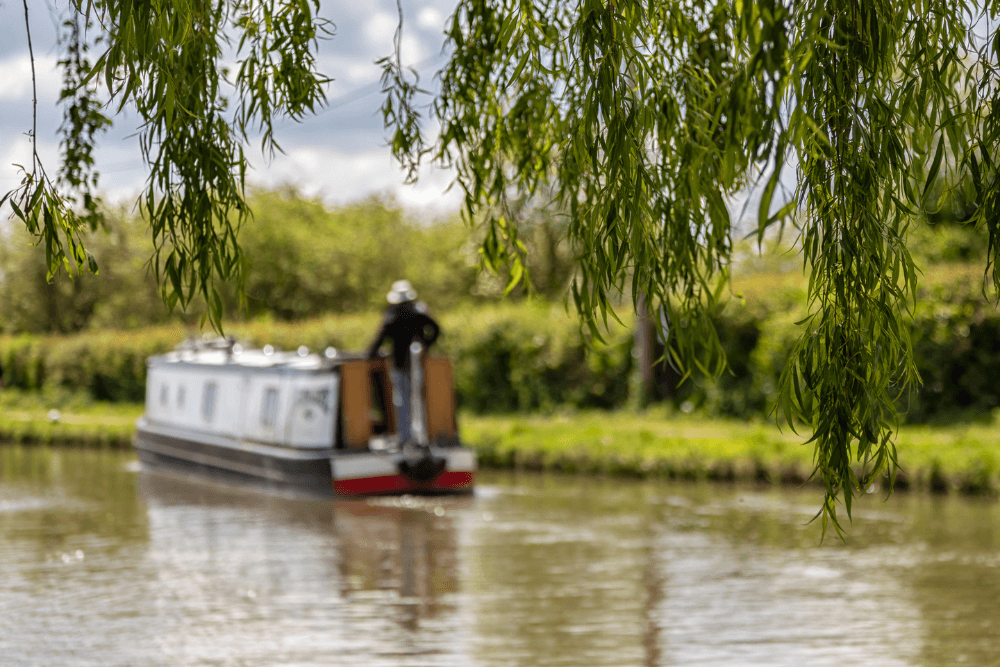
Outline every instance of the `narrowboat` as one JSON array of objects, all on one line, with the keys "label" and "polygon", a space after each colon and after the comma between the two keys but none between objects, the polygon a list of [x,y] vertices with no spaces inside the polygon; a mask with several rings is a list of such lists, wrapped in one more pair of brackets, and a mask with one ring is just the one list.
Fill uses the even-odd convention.
[{"label": "narrowboat", "polygon": [[295,352],[281,352],[270,347],[248,349],[231,339],[187,341],[173,351],[147,360],[146,407],[138,421],[134,444],[142,465],[185,471],[332,496],[471,493],[477,472],[474,452],[459,443],[451,365],[447,359],[424,355],[419,343],[411,348],[411,437],[401,443],[396,414],[400,399],[393,386],[388,360],[343,353],[330,347],[321,354],[302,348]]}]

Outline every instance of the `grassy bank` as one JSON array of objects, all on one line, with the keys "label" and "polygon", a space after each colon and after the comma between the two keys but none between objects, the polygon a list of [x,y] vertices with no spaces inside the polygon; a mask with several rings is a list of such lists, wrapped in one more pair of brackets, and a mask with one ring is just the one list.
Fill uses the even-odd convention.
[{"label": "grassy bank", "polygon": [[[504,416],[462,415],[461,422],[463,440],[478,451],[482,467],[697,480],[733,481],[738,480],[791,484],[806,483],[812,468],[812,448],[800,437],[767,423],[748,423],[675,416],[667,417],[662,413],[586,412],[549,417],[512,415]],[[974,425],[949,428],[903,427],[897,440],[901,471],[896,483],[899,489],[915,488],[941,492],[996,493],[1000,488],[1000,459],[997,442],[1000,437],[1000,426]],[[58,414],[50,414],[49,402],[36,396],[6,392],[0,395],[0,442],[125,448],[131,445],[135,419],[142,413],[142,404],[120,403],[64,402]]]},{"label": "grassy bank", "polygon": [[0,390],[0,443],[43,444],[70,446],[127,448],[131,446],[135,422],[143,410],[143,405],[135,403],[103,403],[62,396],[57,397]]},{"label": "grassy bank", "polygon": [[[462,422],[464,439],[478,450],[483,467],[512,468],[682,479],[800,484],[807,483],[812,470],[812,446],[803,444],[805,439],[787,430],[781,431],[771,423],[750,423],[648,414],[595,412],[553,417],[521,416],[466,416]],[[901,469],[896,481],[896,489],[923,489],[938,492],[996,493],[1000,488],[1000,461],[998,443],[1000,427],[991,425],[973,425],[943,428],[903,427],[896,438]]]}]

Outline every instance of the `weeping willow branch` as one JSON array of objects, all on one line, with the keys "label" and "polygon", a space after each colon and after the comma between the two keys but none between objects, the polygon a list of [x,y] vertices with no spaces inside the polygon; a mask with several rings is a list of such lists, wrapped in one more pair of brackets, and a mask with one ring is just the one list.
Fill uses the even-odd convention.
[{"label": "weeping willow branch", "polygon": [[[205,318],[220,329],[223,313],[218,281],[243,285],[246,265],[237,241],[239,227],[250,218],[245,199],[246,158],[244,148],[258,133],[266,156],[281,150],[274,133],[274,123],[281,118],[301,119],[323,105],[328,79],[317,71],[316,57],[319,41],[332,34],[332,24],[318,16],[319,0],[195,0],[181,3],[165,0],[123,4],[112,0],[70,0],[70,25],[92,26],[103,49],[93,64],[82,57],[88,46],[75,26],[63,44],[68,54],[60,61],[66,84],[61,101],[67,108],[60,184],[49,182],[37,153],[37,113],[32,130],[33,165],[18,188],[6,194],[0,202],[10,202],[15,215],[45,248],[50,277],[61,267],[69,271],[97,267],[81,243],[80,229],[95,225],[97,176],[92,156],[97,136],[109,121],[96,101],[96,84],[103,86],[104,101],[115,114],[133,108],[139,117],[140,147],[149,172],[145,191],[137,202],[150,224],[155,248],[150,264],[168,306],[186,308],[197,298],[205,304]],[[235,52],[239,70],[232,76],[223,62]]]},{"label": "weeping willow branch", "polygon": [[36,172],[40,165],[40,161],[38,157],[37,150],[37,81],[31,36],[31,30],[29,18],[29,12],[27,0],[23,1],[26,35],[31,69],[32,89],[32,131],[31,135],[32,153],[32,173]]},{"label": "weeping willow branch", "polygon": [[[713,322],[727,291],[733,227],[727,203],[766,173],[758,214],[758,241],[773,226],[794,222],[809,284],[810,315],[800,324],[802,334],[781,380],[778,421],[812,434],[816,473],[827,487],[820,518],[839,532],[838,505],[850,516],[853,498],[880,475],[895,476],[897,458],[892,436],[897,424],[896,401],[918,383],[907,328],[919,274],[906,248],[907,229],[918,211],[941,160],[944,138],[973,171],[1000,154],[1000,116],[995,115],[997,34],[977,53],[971,28],[978,15],[995,16],[997,9],[959,0],[917,5],[899,0],[668,0],[664,2],[573,0],[462,0],[445,28],[450,60],[438,74],[442,90],[432,99],[431,117],[442,130],[432,143],[423,140],[416,99],[405,84],[389,78],[385,111],[396,155],[413,173],[422,158],[455,168],[469,222],[484,220],[487,227],[482,253],[489,261],[505,258],[517,236],[517,221],[491,215],[512,191],[529,197],[545,183],[569,218],[568,235],[579,261],[571,294],[582,320],[596,333],[617,307],[634,307],[642,294],[670,321],[667,355],[686,373],[721,374],[726,359]],[[981,178],[982,224],[997,231],[1000,206],[991,178]],[[782,174],[795,172],[795,196],[779,200]],[[979,67],[981,104],[969,103],[968,87]],[[999,233],[991,235],[991,256],[996,258]]]}]

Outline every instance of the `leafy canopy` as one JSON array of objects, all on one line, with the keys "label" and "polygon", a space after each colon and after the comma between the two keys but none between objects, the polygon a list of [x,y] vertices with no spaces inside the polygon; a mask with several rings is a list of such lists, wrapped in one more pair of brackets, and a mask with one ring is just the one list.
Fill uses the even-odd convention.
[{"label": "leafy canopy", "polygon": [[[490,267],[509,263],[512,286],[524,277],[518,202],[550,192],[579,262],[571,294],[584,321],[597,333],[623,295],[660,306],[672,362],[687,369],[719,374],[726,363],[711,319],[726,291],[734,238],[733,197],[759,184],[758,239],[774,224],[794,230],[809,279],[810,312],[781,383],[780,413],[789,425],[803,425],[813,433],[816,471],[827,487],[822,519],[836,523],[838,498],[850,514],[852,498],[881,474],[895,472],[895,398],[918,380],[905,323],[916,294],[918,271],[907,251],[906,233],[918,210],[933,208],[931,185],[944,176],[974,184],[972,221],[989,231],[987,274],[1000,285],[996,262],[1000,193],[993,182],[1000,138],[999,33],[994,31],[1000,3],[957,0],[660,0],[461,0],[445,31],[448,59],[426,112],[441,130],[434,138],[423,137],[421,88],[396,55],[382,61],[387,96],[383,108],[394,152],[413,177],[421,160],[435,160],[455,168],[469,221],[486,216],[483,257]],[[258,131],[267,151],[278,148],[270,128],[277,116],[301,117],[322,103],[324,78],[315,70],[314,51],[327,26],[317,15],[318,0],[71,0],[74,38],[66,40],[67,106],[63,171],[53,184],[36,158],[7,200],[48,251],[51,268],[87,263],[77,232],[89,222],[87,200],[94,185],[89,149],[103,124],[93,89],[100,84],[118,111],[131,104],[143,119],[140,139],[151,172],[140,204],[151,223],[155,247],[153,264],[168,303],[186,305],[198,292],[206,299],[210,321],[218,325],[222,306],[214,280],[240,280],[243,266],[236,235],[245,218],[243,145]],[[228,74],[222,65],[226,52],[235,52],[239,71]],[[783,179],[795,179],[794,192],[780,197]],[[96,42],[100,56],[91,64],[84,55]]]}]

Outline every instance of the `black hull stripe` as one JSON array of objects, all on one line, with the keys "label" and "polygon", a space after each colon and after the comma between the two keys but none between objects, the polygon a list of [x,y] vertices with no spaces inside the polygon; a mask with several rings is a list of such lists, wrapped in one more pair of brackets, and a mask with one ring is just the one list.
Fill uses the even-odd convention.
[{"label": "black hull stripe", "polygon": [[138,458],[147,471],[170,475],[180,475],[182,479],[193,482],[200,480],[211,480],[228,484],[235,484],[243,488],[256,489],[264,492],[277,491],[283,495],[290,492],[295,494],[306,493],[308,497],[333,497],[335,493],[330,481],[325,478],[300,479],[293,483],[269,480],[255,475],[248,475],[228,470],[200,465],[185,459],[179,459],[154,453],[148,450],[138,450]]},{"label": "black hull stripe", "polygon": [[134,444],[140,454],[147,452],[160,459],[182,463],[189,467],[223,471],[272,483],[312,487],[321,484],[328,487],[332,485],[331,468],[328,454],[323,453],[311,459],[291,459],[268,455],[257,452],[217,446],[186,439],[175,438],[142,431],[138,431]]},{"label": "black hull stripe", "polygon": [[238,438],[225,434],[197,430],[150,422],[144,418],[137,420],[137,431],[144,434],[160,436],[173,440],[191,441],[228,450],[257,452],[266,456],[285,459],[300,459],[311,460],[332,455],[340,450],[328,447],[308,447],[280,444],[272,442],[264,442],[252,439]]}]

